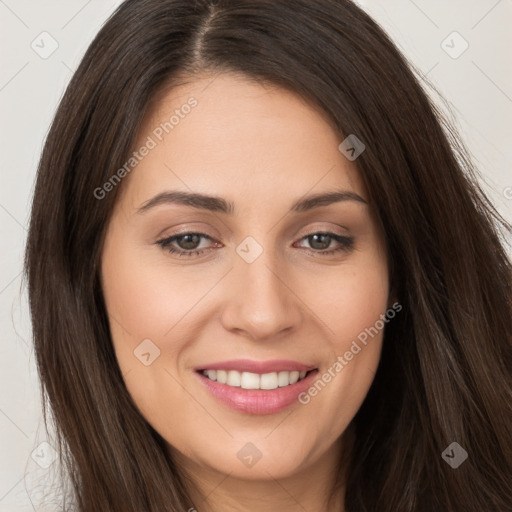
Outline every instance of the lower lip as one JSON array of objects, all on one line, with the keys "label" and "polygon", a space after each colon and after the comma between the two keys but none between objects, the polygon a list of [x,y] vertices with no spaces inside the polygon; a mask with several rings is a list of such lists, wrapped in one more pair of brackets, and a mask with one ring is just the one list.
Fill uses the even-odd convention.
[{"label": "lower lip", "polygon": [[222,402],[231,408],[241,412],[257,415],[263,415],[277,413],[296,402],[298,403],[298,395],[309,388],[319,370],[315,369],[307,374],[304,379],[291,385],[270,390],[247,390],[240,387],[229,386],[212,380],[205,376],[200,372],[196,372],[199,377],[210,393]]}]

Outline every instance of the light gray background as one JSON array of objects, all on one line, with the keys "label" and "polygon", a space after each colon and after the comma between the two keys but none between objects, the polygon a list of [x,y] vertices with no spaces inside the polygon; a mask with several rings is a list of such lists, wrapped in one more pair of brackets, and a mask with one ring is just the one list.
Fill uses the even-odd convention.
[{"label": "light gray background", "polygon": [[[47,436],[43,428],[38,383],[35,369],[26,296],[21,280],[22,258],[36,167],[44,139],[58,103],[87,46],[111,12],[120,4],[121,0],[55,0],[42,2],[34,0],[0,0],[0,106],[2,114],[0,128],[0,211],[1,243],[0,262],[0,512],[57,510],[56,506],[40,505],[43,495],[51,492],[48,482],[56,469],[53,459],[52,438]],[[512,72],[508,55],[512,44],[512,0],[359,0],[359,4],[379,22],[420,72],[427,75],[447,101],[464,140],[483,176],[484,186],[500,212],[511,222],[512,216],[511,130],[512,122]],[[40,53],[51,50],[52,39],[40,33],[47,31],[59,46],[49,58],[42,58],[31,46],[35,46]],[[464,39],[470,45],[465,52],[453,59],[465,46]]]}]

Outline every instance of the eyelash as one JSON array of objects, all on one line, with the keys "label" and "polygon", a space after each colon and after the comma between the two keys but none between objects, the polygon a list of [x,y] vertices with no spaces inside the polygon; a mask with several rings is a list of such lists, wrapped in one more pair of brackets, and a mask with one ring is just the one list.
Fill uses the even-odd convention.
[{"label": "eyelash", "polygon": [[[340,246],[334,249],[324,250],[305,249],[311,254],[323,256],[343,251],[349,252],[353,247],[354,243],[354,238],[340,235],[330,232],[321,232],[310,232],[300,239],[301,241],[315,235],[328,236],[338,242]],[[159,240],[156,243],[169,253],[176,254],[180,257],[185,256],[185,257],[198,256],[211,249],[211,248],[197,250],[197,249],[187,251],[174,248],[171,244],[178,239],[191,235],[196,235],[208,240],[212,240],[212,238],[202,233],[190,232],[186,232]]]}]

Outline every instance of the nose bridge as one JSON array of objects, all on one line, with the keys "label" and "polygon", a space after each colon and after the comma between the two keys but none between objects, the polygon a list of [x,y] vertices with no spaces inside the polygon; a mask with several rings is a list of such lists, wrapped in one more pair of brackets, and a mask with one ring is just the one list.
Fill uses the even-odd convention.
[{"label": "nose bridge", "polygon": [[272,257],[267,254],[250,264],[238,262],[238,278],[242,284],[241,290],[243,294],[251,298],[254,306],[262,307],[262,310],[269,309],[275,303],[286,301],[283,291],[283,282],[279,275],[279,271]]},{"label": "nose bridge", "polygon": [[296,299],[286,284],[286,275],[273,249],[256,246],[253,240],[247,240],[238,245],[232,273],[233,292],[226,302],[224,311],[222,316],[225,328],[232,330],[244,331],[253,338],[266,338],[297,325],[300,320],[300,313]]}]

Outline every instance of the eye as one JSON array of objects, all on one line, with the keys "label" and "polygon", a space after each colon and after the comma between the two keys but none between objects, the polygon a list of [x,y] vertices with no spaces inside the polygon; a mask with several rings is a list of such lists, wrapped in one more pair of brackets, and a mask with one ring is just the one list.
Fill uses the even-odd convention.
[{"label": "eye", "polygon": [[[311,233],[302,238],[301,241],[307,241],[308,244],[315,254],[322,255],[326,255],[341,251],[347,251],[353,248],[354,242],[353,238],[336,234],[331,232],[319,232],[315,233]],[[329,249],[333,241],[339,245],[333,249]],[[302,244],[300,247],[304,247]]]},{"label": "eye", "polygon": [[[207,235],[202,233],[195,233],[191,232],[172,236],[155,242],[168,252],[180,256],[198,256],[216,247],[222,247],[221,243],[215,241]],[[318,255],[327,255],[341,251],[348,251],[353,248],[354,240],[353,238],[340,235],[330,232],[315,232],[307,235],[300,240],[300,242],[307,241],[310,247],[308,252]],[[213,247],[207,244],[202,246],[203,241],[208,241],[213,242]],[[335,248],[331,248],[334,241],[337,245]],[[297,247],[308,249],[308,247],[300,245]]]},{"label": "eye", "polygon": [[[156,243],[169,252],[177,254],[180,256],[190,256],[202,254],[209,247],[201,247],[201,243],[202,239],[212,241],[212,239],[207,235],[200,233],[183,233],[185,234],[176,235],[157,241]],[[217,242],[214,243],[218,246],[222,245]]]}]

